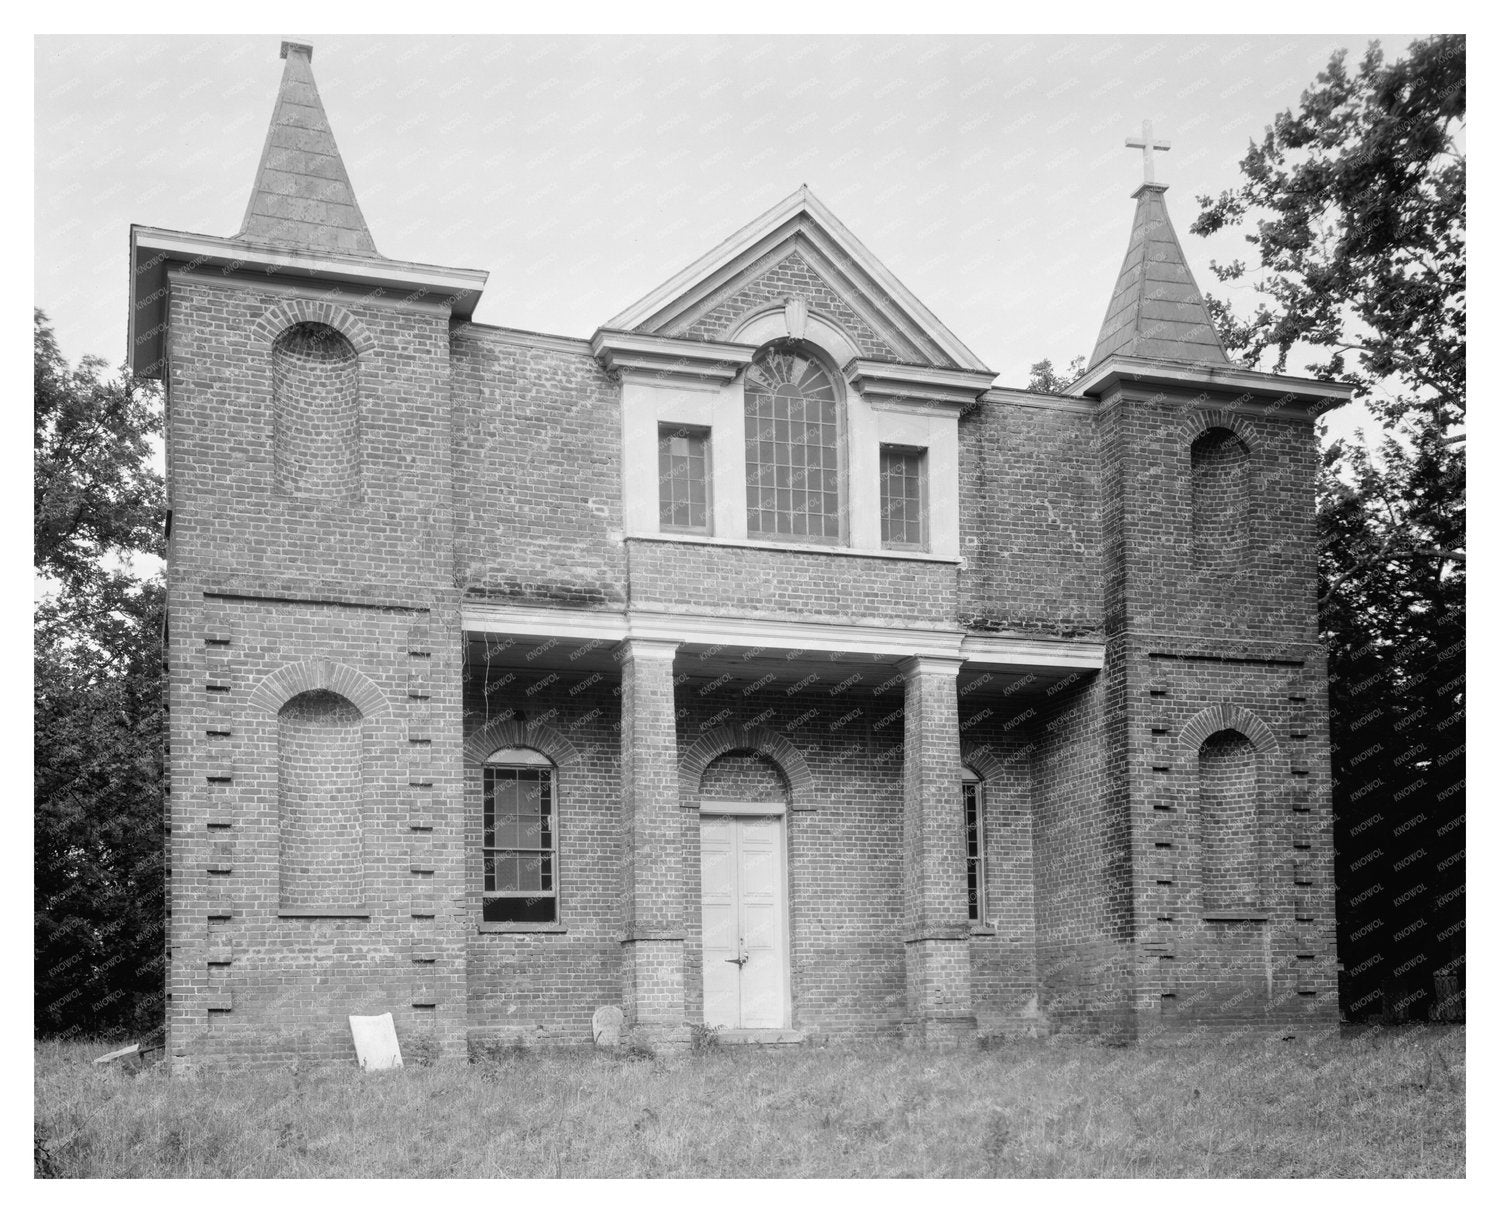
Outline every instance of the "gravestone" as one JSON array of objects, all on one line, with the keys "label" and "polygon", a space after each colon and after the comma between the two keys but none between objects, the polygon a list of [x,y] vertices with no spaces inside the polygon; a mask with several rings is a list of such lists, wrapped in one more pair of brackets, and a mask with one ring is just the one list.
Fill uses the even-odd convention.
[{"label": "gravestone", "polygon": [[592,1022],[594,1041],[597,1047],[615,1047],[619,1045],[624,1016],[622,1010],[617,1006],[610,1005],[598,1008],[594,1014]]},{"label": "gravestone", "polygon": [[360,1067],[369,1070],[381,1070],[389,1068],[401,1068],[403,1064],[392,1015],[388,1012],[377,1016],[348,1016]]}]

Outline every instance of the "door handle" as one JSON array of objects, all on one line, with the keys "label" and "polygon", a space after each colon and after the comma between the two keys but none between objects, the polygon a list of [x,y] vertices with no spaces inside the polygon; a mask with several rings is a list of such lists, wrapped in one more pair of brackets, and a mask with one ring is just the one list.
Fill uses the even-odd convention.
[{"label": "door handle", "polygon": [[739,966],[743,966],[747,961],[749,957],[741,955],[736,957],[725,958],[725,963],[733,963]]}]

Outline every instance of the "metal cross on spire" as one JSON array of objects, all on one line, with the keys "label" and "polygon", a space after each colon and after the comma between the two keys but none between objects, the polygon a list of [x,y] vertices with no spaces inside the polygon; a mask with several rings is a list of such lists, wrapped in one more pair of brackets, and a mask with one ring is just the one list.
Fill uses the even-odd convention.
[{"label": "metal cross on spire", "polygon": [[1155,183],[1154,150],[1170,150],[1170,141],[1154,139],[1151,120],[1147,119],[1142,122],[1142,134],[1140,138],[1128,138],[1125,145],[1129,148],[1139,148],[1143,150],[1144,162],[1144,181],[1148,184]]}]

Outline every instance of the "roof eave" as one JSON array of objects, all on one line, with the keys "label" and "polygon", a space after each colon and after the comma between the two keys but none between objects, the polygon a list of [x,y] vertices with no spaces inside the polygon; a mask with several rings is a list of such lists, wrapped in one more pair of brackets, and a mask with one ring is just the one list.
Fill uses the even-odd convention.
[{"label": "roof eave", "polygon": [[1174,363],[1112,355],[1065,388],[1065,394],[1072,397],[1099,397],[1117,384],[1131,384],[1162,388],[1196,389],[1213,388],[1274,399],[1308,408],[1316,416],[1350,401],[1357,391],[1355,384],[1283,375],[1211,363]]},{"label": "roof eave", "polygon": [[166,338],[167,268],[217,268],[224,274],[249,272],[348,284],[409,299],[448,304],[455,319],[471,319],[489,275],[487,271],[395,261],[383,257],[266,245],[246,241],[132,225],[130,233],[130,295],[127,357],[132,372],[146,378],[160,378]]}]

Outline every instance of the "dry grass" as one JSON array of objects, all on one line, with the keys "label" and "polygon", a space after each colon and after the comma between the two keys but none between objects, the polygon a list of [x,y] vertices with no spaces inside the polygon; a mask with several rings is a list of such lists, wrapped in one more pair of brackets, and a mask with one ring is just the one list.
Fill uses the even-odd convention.
[{"label": "dry grass", "polygon": [[61,1176],[552,1176],[585,1177],[676,1176],[1462,1176],[1464,1172],[1464,1030],[1420,1029],[1358,1036],[1113,1049],[1061,1038],[957,1055],[910,1053],[891,1048],[714,1049],[652,1060],[591,1053],[513,1054],[492,1062],[366,1074],[350,1067],[170,1079],[162,1066],[133,1075],[89,1064],[105,1047],[45,1042],[36,1045],[36,1131],[52,1168]]}]

